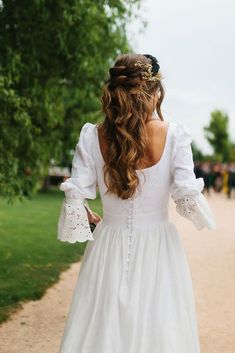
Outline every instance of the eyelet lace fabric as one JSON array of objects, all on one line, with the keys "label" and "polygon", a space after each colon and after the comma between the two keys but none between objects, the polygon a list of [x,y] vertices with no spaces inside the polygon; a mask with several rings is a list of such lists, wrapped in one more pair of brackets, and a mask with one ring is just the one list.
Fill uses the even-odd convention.
[{"label": "eyelet lace fabric", "polygon": [[197,204],[194,198],[192,197],[185,197],[181,199],[176,201],[177,206],[176,209],[179,214],[187,218],[192,220],[196,213],[195,212],[195,207],[197,207]]},{"label": "eyelet lace fabric", "polygon": [[58,226],[58,240],[65,241],[71,243],[80,242],[84,242],[88,240],[94,240],[90,227],[88,219],[84,201],[85,200],[65,199],[62,205],[61,212],[59,219]]},{"label": "eyelet lace fabric", "polygon": [[205,227],[209,229],[216,229],[216,226],[213,215],[208,205],[208,203],[206,199],[203,194],[199,194],[195,196],[186,196],[176,201],[176,211],[182,216],[192,221],[195,226],[199,231]]}]

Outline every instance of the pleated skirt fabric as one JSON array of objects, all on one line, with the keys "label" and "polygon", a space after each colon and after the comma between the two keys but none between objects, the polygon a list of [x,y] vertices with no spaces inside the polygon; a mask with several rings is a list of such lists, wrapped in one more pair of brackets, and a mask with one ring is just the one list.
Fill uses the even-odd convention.
[{"label": "pleated skirt fabric", "polygon": [[87,243],[72,299],[61,342],[59,353],[200,353],[193,287],[187,259],[178,231],[173,223],[165,221],[147,229],[133,229],[132,236],[131,251],[128,259],[128,232],[125,228],[117,226],[114,227],[101,221],[97,226],[93,234],[94,240]]}]

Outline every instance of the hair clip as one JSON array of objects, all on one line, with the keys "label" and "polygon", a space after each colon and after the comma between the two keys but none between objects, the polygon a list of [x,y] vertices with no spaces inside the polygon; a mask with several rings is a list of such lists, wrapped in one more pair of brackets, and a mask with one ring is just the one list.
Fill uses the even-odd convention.
[{"label": "hair clip", "polygon": [[157,75],[153,75],[152,68],[152,64],[148,63],[143,63],[140,61],[138,61],[134,64],[137,68],[138,66],[141,70],[140,72],[142,79],[149,81],[156,81],[160,80],[160,77],[156,74]]}]

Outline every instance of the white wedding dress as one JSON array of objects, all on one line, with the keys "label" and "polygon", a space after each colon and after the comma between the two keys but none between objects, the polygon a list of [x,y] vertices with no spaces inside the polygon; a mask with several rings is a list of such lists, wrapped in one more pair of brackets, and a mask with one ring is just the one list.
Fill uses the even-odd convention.
[{"label": "white wedding dress", "polygon": [[[134,197],[124,201],[113,194],[105,194],[106,188],[104,182],[102,169],[104,162],[100,149],[96,124],[86,123],[82,128],[74,156],[71,177],[60,185],[60,189],[66,193],[62,206],[58,224],[58,239],[72,243],[87,241],[84,254],[60,346],[60,353],[199,353],[200,349],[191,276],[185,253],[176,226],[168,219],[168,204],[170,195],[175,202],[177,211],[183,216],[192,221],[198,230],[204,228],[215,229],[215,223],[206,199],[201,192],[204,185],[202,178],[196,179],[193,169],[193,163],[191,147],[191,137],[184,127],[175,123],[169,123],[166,141],[162,157],[158,163],[148,168],[137,170],[141,183]],[[90,209],[87,199],[95,199],[98,185],[103,207],[103,218],[98,224],[94,232],[90,231],[87,215]]]}]

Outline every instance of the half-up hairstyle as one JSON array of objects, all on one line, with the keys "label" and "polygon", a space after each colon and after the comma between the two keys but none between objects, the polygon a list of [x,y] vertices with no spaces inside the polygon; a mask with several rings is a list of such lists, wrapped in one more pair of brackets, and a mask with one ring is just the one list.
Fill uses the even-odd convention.
[{"label": "half-up hairstyle", "polygon": [[[102,105],[102,109],[105,115],[104,121],[98,125],[103,128],[102,129],[107,145],[104,158],[104,178],[108,191],[114,193],[119,197],[123,199],[127,199],[133,196],[139,184],[139,179],[136,171],[139,167],[140,161],[144,159],[146,146],[148,142],[145,122],[153,113],[155,108],[160,119],[164,121],[161,111],[161,104],[164,97],[164,89],[161,82],[162,77],[159,71],[159,66],[157,60],[150,55],[132,54],[123,54],[118,57],[113,67],[109,68],[109,77],[106,81],[103,88],[103,94],[101,99]],[[142,64],[147,64],[146,66],[152,71],[149,79],[144,78]],[[153,96],[158,95],[157,105],[153,107]],[[147,71],[148,76],[150,71]]]}]

